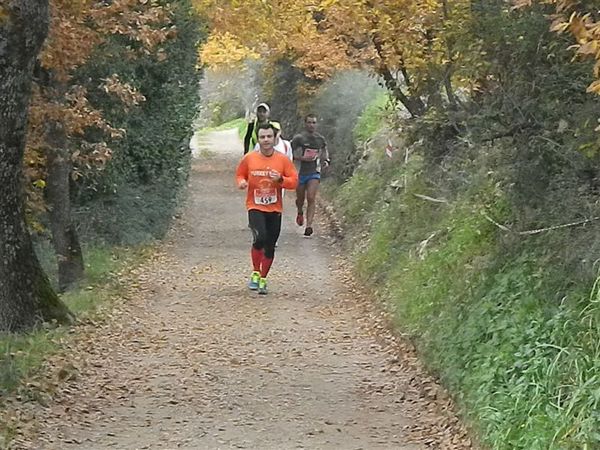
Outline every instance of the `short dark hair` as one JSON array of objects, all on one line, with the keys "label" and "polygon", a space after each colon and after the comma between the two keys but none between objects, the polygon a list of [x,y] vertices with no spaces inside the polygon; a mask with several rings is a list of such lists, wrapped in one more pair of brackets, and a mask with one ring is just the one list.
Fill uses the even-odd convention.
[{"label": "short dark hair", "polygon": [[304,116],[304,120],[306,123],[307,119],[312,118],[317,119],[317,115],[313,113],[309,113]]},{"label": "short dark hair", "polygon": [[258,135],[258,131],[262,129],[267,130],[267,129],[271,129],[273,132],[274,136],[275,136],[278,130],[271,122],[267,122],[269,123],[260,123],[257,128],[257,137]]}]

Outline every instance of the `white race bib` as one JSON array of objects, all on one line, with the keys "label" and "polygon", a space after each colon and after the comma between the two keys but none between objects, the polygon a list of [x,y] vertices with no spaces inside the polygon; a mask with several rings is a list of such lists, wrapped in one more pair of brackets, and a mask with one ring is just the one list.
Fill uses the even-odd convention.
[{"label": "white race bib", "polygon": [[277,203],[278,198],[277,193],[277,188],[260,188],[254,190],[254,203],[258,205],[269,205]]}]

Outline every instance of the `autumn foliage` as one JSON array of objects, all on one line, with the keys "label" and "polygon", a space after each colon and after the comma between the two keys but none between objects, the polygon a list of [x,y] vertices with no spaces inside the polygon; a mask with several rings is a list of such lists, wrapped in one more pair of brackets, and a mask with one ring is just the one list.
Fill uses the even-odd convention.
[{"label": "autumn foliage", "polygon": [[[336,71],[358,67],[364,68],[381,78],[394,98],[403,104],[413,116],[420,116],[430,107],[445,102],[455,105],[461,101],[457,91],[469,93],[482,89],[487,75],[485,56],[478,41],[470,38],[466,32],[472,27],[473,13],[479,7],[469,0],[308,0],[293,2],[251,0],[242,2],[205,0],[196,0],[195,5],[211,24],[209,41],[201,50],[201,63],[212,67],[239,63],[243,58],[261,56],[267,63],[287,58],[304,74],[308,82],[321,82],[330,78]],[[570,31],[576,39],[574,46],[577,56],[596,59],[594,72],[596,79],[587,90],[600,94],[600,26],[593,12],[592,3],[569,0],[514,0],[514,8],[519,9],[538,3],[555,5],[551,29],[558,32]]]},{"label": "autumn foliage", "polygon": [[[198,42],[198,23],[188,1],[130,0],[97,1],[93,0],[49,0],[50,12],[49,32],[35,66],[24,161],[24,183],[27,196],[27,215],[29,226],[41,236],[51,235],[58,265],[59,288],[65,289],[82,277],[84,265],[78,236],[80,228],[73,217],[82,202],[77,198],[79,192],[88,191],[87,200],[107,194],[96,190],[102,182],[116,196],[118,179],[113,175],[125,158],[120,154],[137,152],[136,159],[139,165],[162,165],[160,170],[178,179],[184,172],[181,165],[185,157],[180,148],[181,135],[185,134],[195,108],[170,91],[175,82],[179,92],[188,96],[188,88],[196,82],[195,67],[182,64],[170,71],[176,79],[163,72],[169,58],[184,62],[180,55],[189,40],[192,47]],[[156,121],[150,126],[169,137],[137,144],[133,150],[130,140],[137,138],[141,125],[150,120]],[[163,100],[162,115],[154,113],[161,83],[170,97]],[[173,101],[180,105],[181,119],[171,111]],[[163,189],[169,196],[179,181],[174,181]],[[154,148],[172,139],[177,142],[174,147]],[[169,131],[161,131],[168,121]],[[186,42],[179,38],[182,31]]]},{"label": "autumn foliage", "polygon": [[[111,150],[105,140],[90,141],[86,140],[86,132],[91,129],[100,130],[107,139],[122,137],[126,130],[113,128],[104,118],[103,112],[90,104],[86,88],[73,81],[74,73],[89,61],[109,36],[119,35],[129,38],[138,48],[132,47],[131,58],[135,58],[137,52],[161,52],[159,47],[175,30],[168,28],[169,10],[153,3],[134,0],[122,0],[109,3],[100,3],[89,0],[74,2],[66,0],[52,0],[51,5],[51,20],[50,33],[41,55],[36,87],[31,107],[31,115],[26,162],[28,178],[38,187],[44,185],[44,159],[48,144],[48,123],[55,123],[63,130],[68,140],[77,140],[77,145],[72,146],[71,157],[76,167],[86,168],[103,167],[111,157]],[[102,81],[98,88],[119,98],[123,103],[124,108],[132,107],[144,101],[144,97],[133,87],[120,79],[117,73]],[[81,176],[82,170],[74,170],[73,177]],[[34,196],[40,202],[41,196]]]},{"label": "autumn foliage", "polygon": [[[328,79],[339,70],[359,67],[366,68],[382,78],[392,94],[414,115],[421,115],[426,107],[422,96],[434,99],[444,93],[452,103],[456,101],[455,87],[472,87],[477,77],[477,46],[470,43],[468,50],[460,38],[460,30],[468,26],[471,2],[462,0],[449,1],[333,0],[288,3],[252,1],[231,3],[199,1],[196,6],[210,19],[212,36],[217,40],[227,32],[229,47],[234,48],[243,46],[269,60],[274,61],[280,58],[290,58],[309,80],[320,81]],[[202,49],[202,61],[209,65],[222,64],[222,59],[216,59],[213,47],[207,46]],[[468,72],[461,69],[468,66]]]},{"label": "autumn foliage", "polygon": [[590,58],[595,60],[594,75],[596,79],[588,88],[588,92],[594,93],[600,95],[600,22],[597,7],[595,11],[593,7],[593,2],[584,2],[572,0],[515,0],[514,4],[516,9],[530,7],[537,3],[544,4],[554,5],[555,9],[555,13],[550,16],[552,20],[551,29],[558,33],[563,33],[568,32],[572,34],[576,42],[573,46],[576,55],[581,58]]}]

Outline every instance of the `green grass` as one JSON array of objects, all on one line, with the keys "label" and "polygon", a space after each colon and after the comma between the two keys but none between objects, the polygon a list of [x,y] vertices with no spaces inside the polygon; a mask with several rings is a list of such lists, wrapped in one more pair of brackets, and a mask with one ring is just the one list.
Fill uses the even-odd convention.
[{"label": "green grass", "polygon": [[385,179],[371,176],[366,173],[358,173],[345,183],[337,190],[337,194],[335,200],[336,207],[343,212],[345,220],[353,224],[360,223],[363,219],[367,218],[378,196],[385,187]]},{"label": "green grass", "polygon": [[[85,254],[86,260],[86,279],[80,288],[69,292],[62,295],[62,299],[76,316],[80,319],[98,316],[100,307],[107,305],[113,299],[117,298],[123,287],[119,279],[119,272],[138,264],[149,250],[139,249],[99,247],[88,249]],[[6,334],[0,335],[0,399],[14,391],[23,381],[37,373],[42,367],[44,360],[53,353],[61,349],[69,333],[69,328],[65,327],[53,328],[42,327],[29,333],[23,334]]]},{"label": "green grass", "polygon": [[[327,191],[334,196],[334,203],[355,235],[352,241],[357,274],[372,287],[394,314],[396,326],[410,336],[430,370],[438,376],[456,400],[465,419],[477,433],[483,445],[495,449],[600,449],[600,280],[593,286],[587,282],[575,283],[548,255],[545,236],[524,238],[517,245],[505,242],[504,235],[481,215],[483,209],[502,222],[509,214],[505,201],[490,186],[478,186],[446,206],[418,199],[412,194],[427,192],[421,171],[412,169],[408,188],[396,192],[390,189],[390,182],[410,170],[399,167],[383,168],[375,159],[360,170],[344,185]],[[554,231],[553,245],[569,245],[569,231]]]},{"label": "green grass", "polygon": [[30,375],[41,367],[46,357],[60,348],[60,340],[65,334],[63,330],[47,330],[41,329],[25,335],[17,335],[15,334],[0,336],[0,398],[5,395],[14,391],[24,377]]},{"label": "green grass", "polygon": [[238,134],[241,139],[243,139],[245,135],[247,127],[247,122],[246,120],[242,118],[243,119],[237,119],[236,126],[238,130]]},{"label": "green grass", "polygon": [[243,138],[245,134],[247,122],[244,118],[238,118],[214,127],[209,127],[199,130],[199,134],[204,134],[215,131],[222,131],[236,128],[240,137]]},{"label": "green grass", "polygon": [[389,102],[389,95],[385,92],[380,92],[364,110],[360,116],[353,131],[354,140],[359,144],[364,142],[376,133],[380,128],[385,115],[385,109]]}]

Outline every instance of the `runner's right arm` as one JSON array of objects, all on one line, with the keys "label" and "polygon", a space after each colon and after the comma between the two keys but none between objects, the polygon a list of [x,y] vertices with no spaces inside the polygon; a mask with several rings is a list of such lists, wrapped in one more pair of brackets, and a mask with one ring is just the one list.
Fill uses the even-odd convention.
[{"label": "runner's right arm", "polygon": [[242,186],[242,182],[248,182],[248,166],[247,157],[244,157],[240,162],[236,170],[236,184],[238,188],[242,189],[246,187],[247,186]]}]

